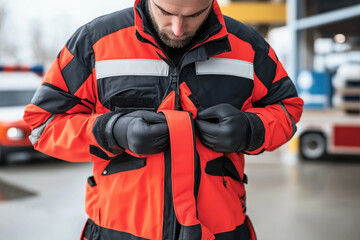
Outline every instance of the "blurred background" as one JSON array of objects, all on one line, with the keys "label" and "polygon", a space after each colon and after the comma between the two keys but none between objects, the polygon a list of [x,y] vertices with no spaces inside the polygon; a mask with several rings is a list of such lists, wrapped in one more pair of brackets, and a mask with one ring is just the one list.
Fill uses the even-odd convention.
[{"label": "blurred background", "polygon": [[[360,0],[240,0],[236,1],[222,0],[220,3],[223,13],[253,26],[269,41],[298,88],[299,95],[305,100],[304,113],[295,136],[290,142],[274,152],[247,157],[245,171],[249,179],[247,187],[247,208],[260,240],[341,239],[360,239],[360,24]],[[68,163],[33,152],[28,140],[29,130],[22,120],[24,106],[28,104],[43,75],[67,40],[78,27],[99,16],[132,6],[133,0],[111,0],[97,1],[91,0],[63,1],[41,0],[0,0],[0,240],[78,239],[86,218],[84,210],[84,198],[86,178],[91,175],[92,163]]]}]

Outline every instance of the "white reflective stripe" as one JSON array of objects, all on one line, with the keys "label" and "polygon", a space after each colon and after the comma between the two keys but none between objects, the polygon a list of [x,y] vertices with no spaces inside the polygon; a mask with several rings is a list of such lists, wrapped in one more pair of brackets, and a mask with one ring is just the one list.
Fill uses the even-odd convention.
[{"label": "white reflective stripe", "polygon": [[133,76],[169,76],[169,67],[167,63],[161,60],[141,59],[120,59],[118,60],[110,60],[98,61],[95,63],[96,73],[97,79],[108,77],[132,75]]},{"label": "white reflective stripe", "polygon": [[52,121],[55,116],[55,114],[53,114],[47,121],[38,127],[36,128],[32,131],[30,137],[29,135],[29,139],[31,142],[33,146],[37,141],[38,141],[47,125]]},{"label": "white reflective stripe", "polygon": [[253,65],[252,63],[240,60],[233,59],[219,58],[210,58],[209,60],[201,62],[196,62],[196,74],[199,75],[206,75],[210,74],[223,75],[228,75],[247,78],[253,80],[254,80],[254,72]]}]

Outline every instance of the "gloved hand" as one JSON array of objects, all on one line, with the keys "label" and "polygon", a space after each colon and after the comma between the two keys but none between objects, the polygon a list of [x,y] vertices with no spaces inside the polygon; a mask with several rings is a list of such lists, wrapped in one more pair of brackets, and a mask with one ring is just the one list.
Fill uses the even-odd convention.
[{"label": "gloved hand", "polygon": [[169,133],[167,124],[165,116],[161,113],[152,112],[150,111],[140,110],[125,115],[118,118],[114,125],[112,132],[117,144],[121,147],[137,154],[154,154],[162,152],[169,146]]},{"label": "gloved hand", "polygon": [[140,110],[126,114],[119,112],[112,112],[106,113],[98,117],[96,120],[92,131],[96,140],[101,147],[114,154],[118,154],[121,153],[122,149],[127,149],[134,153],[143,155],[154,154],[162,152],[169,146],[169,132],[165,116],[161,113],[152,112],[152,111]]},{"label": "gloved hand", "polygon": [[200,139],[204,145],[216,152],[231,153],[247,149],[250,140],[249,137],[251,129],[247,113],[241,111],[229,104],[220,104],[208,108],[199,112],[195,122],[199,135]]}]

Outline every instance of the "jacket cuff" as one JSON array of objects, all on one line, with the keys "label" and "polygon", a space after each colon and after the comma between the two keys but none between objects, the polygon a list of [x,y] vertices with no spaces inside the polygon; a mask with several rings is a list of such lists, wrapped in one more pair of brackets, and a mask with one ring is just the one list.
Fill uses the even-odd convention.
[{"label": "jacket cuff", "polygon": [[96,140],[99,145],[100,146],[107,151],[115,155],[119,154],[123,152],[123,150],[117,143],[113,135],[113,127],[116,121],[123,115],[125,115],[123,113],[113,112],[108,112],[96,118],[92,131],[92,132]]},{"label": "jacket cuff", "polygon": [[265,136],[265,127],[263,122],[260,117],[256,114],[255,113],[245,112],[245,116],[246,116],[249,122],[250,128],[250,132],[246,149],[245,148],[243,152],[247,154],[257,154],[262,153],[265,149],[264,150]]}]

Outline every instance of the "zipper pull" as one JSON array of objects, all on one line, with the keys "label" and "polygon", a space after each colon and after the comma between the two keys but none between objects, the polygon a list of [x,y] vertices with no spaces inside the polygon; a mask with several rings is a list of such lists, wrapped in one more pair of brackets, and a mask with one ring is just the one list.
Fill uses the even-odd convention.
[{"label": "zipper pull", "polygon": [[179,78],[178,73],[176,70],[170,75],[171,81],[171,85],[172,87],[175,91],[175,110],[178,110],[179,108],[180,97],[179,96]]}]

